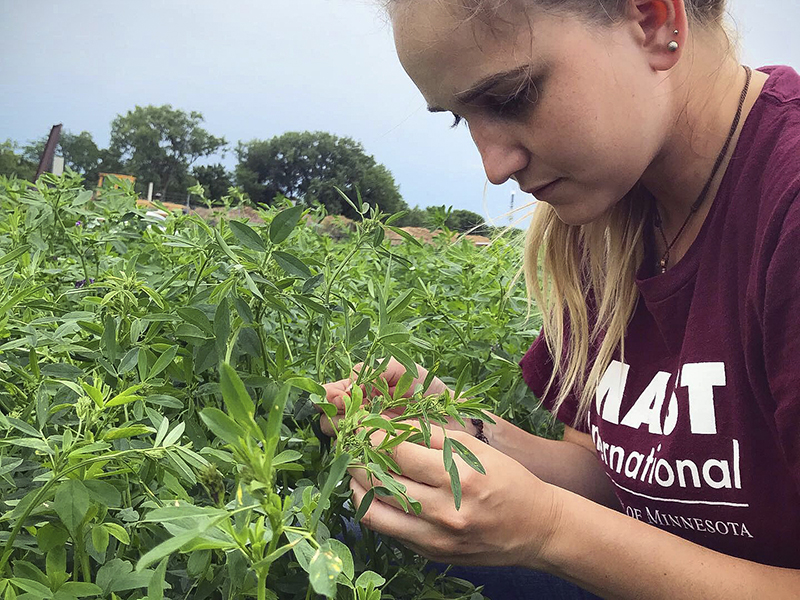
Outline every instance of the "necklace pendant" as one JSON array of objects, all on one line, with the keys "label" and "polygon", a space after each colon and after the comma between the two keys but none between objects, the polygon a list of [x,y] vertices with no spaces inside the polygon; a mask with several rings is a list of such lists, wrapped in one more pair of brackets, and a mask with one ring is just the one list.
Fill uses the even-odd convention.
[{"label": "necklace pendant", "polygon": [[662,258],[659,263],[661,270],[661,272],[662,274],[666,272],[667,260],[666,258]]}]

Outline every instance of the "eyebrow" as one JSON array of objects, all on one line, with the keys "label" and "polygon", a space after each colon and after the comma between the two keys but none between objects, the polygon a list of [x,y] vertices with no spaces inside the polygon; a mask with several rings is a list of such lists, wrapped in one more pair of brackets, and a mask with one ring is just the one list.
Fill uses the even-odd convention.
[{"label": "eyebrow", "polygon": [[[524,65],[519,67],[489,76],[479,81],[466,90],[455,95],[456,101],[461,104],[469,104],[471,103],[500,83],[515,79],[525,73],[530,73],[531,65]],[[428,111],[433,113],[440,112],[447,112],[447,109],[437,106],[428,106]]]}]

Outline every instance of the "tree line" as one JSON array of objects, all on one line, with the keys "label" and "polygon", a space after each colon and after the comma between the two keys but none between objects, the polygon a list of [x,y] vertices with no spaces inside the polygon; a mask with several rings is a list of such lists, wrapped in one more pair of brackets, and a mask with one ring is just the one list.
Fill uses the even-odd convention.
[{"label": "tree line", "polygon": [[[355,218],[352,208],[340,197],[337,187],[353,198],[357,191],[365,201],[387,213],[409,211],[399,225],[430,227],[444,226],[460,231],[482,226],[484,220],[474,212],[462,210],[448,211],[443,207],[410,208],[403,198],[390,171],[366,152],[360,143],[350,137],[341,137],[325,132],[290,132],[264,140],[241,141],[232,149],[239,161],[231,172],[220,162],[210,162],[213,157],[223,158],[231,148],[226,139],[212,134],[204,128],[202,113],[177,109],[169,105],[155,106],[139,106],[114,118],[110,128],[110,140],[107,148],[100,148],[89,132],[73,133],[67,130],[62,133],[57,151],[65,159],[65,165],[83,176],[88,186],[94,186],[101,173],[122,173],[136,176],[138,192],[144,194],[150,181],[163,199],[183,198],[189,188],[199,183],[212,201],[219,201],[233,185],[238,187],[257,203],[269,205],[280,195],[311,206],[323,205],[328,213]],[[8,140],[0,143],[0,174],[29,180],[33,178],[47,140],[47,136],[24,144]],[[196,164],[202,159],[210,164]]]}]

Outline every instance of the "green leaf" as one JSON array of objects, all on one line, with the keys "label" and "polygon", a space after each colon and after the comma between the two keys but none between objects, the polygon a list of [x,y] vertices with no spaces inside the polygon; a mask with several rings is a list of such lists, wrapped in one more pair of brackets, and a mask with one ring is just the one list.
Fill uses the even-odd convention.
[{"label": "green leaf", "polygon": [[126,545],[130,545],[131,541],[128,532],[121,526],[115,523],[105,522],[103,526],[109,534],[116,538],[117,540]]},{"label": "green leaf", "polygon": [[239,264],[239,258],[235,255],[226,242],[223,237],[217,229],[213,229],[214,237],[222,251],[232,260],[234,264]]},{"label": "green leaf", "polygon": [[360,522],[363,517],[370,507],[375,495],[375,488],[373,487],[368,490],[362,500],[354,516],[354,519],[357,523]]},{"label": "green leaf", "polygon": [[242,381],[234,369],[228,363],[223,363],[220,367],[220,387],[228,412],[235,422],[244,427],[250,428],[252,430],[256,429],[254,420],[255,406]]},{"label": "green leaf", "polygon": [[478,472],[485,475],[486,473],[484,468],[477,457],[462,443],[452,438],[452,446],[455,451],[469,466]]},{"label": "green leaf", "polygon": [[468,398],[474,396],[480,395],[481,394],[495,385],[502,377],[502,374],[497,376],[493,376],[486,379],[480,383],[464,391],[463,396]]},{"label": "green leaf", "polygon": [[83,582],[66,582],[59,588],[58,592],[63,592],[71,596],[76,597],[97,596],[103,594],[103,589],[93,583]]},{"label": "green leaf", "polygon": [[405,367],[408,372],[412,373],[413,377],[416,378],[419,376],[416,362],[405,352],[401,350],[396,346],[390,343],[382,342],[385,349]]},{"label": "green leaf", "polygon": [[46,364],[41,367],[42,376],[57,379],[61,379],[71,381],[76,381],[80,378],[86,376],[83,370],[73,365],[65,363],[58,363],[56,364]]},{"label": "green leaf", "polygon": [[330,538],[327,542],[330,547],[337,555],[341,559],[343,568],[342,575],[348,580],[352,580],[354,576],[354,562],[350,548],[336,538]]},{"label": "green leaf", "polygon": [[324,543],[316,552],[312,558],[309,567],[309,580],[313,588],[317,593],[322,594],[329,598],[335,597],[336,593],[338,576],[343,572],[344,568],[343,562],[336,552],[331,549],[328,543]]},{"label": "green leaf", "polygon": [[326,391],[323,386],[309,378],[303,377],[292,377],[286,381],[286,384],[317,395],[323,398],[326,398]]},{"label": "green leaf", "polygon": [[16,577],[9,580],[14,586],[32,595],[36,600],[53,600],[53,595],[49,588],[38,582],[29,579],[17,578]]},{"label": "green leaf", "polygon": [[209,335],[214,335],[213,327],[210,320],[203,311],[193,307],[182,307],[177,309],[177,313],[187,322],[197,327]]},{"label": "green leaf", "polygon": [[149,380],[156,376],[166,369],[173,361],[178,351],[178,346],[176,345],[170,347],[163,353],[159,357],[149,372],[147,378]]},{"label": "green leaf", "polygon": [[453,465],[453,459],[452,455],[453,449],[451,438],[445,437],[443,444],[442,450],[443,454],[443,461],[445,470],[449,472]]},{"label": "green leaf", "polygon": [[279,266],[288,274],[304,279],[310,278],[314,275],[310,270],[299,258],[288,252],[276,251],[272,255]]},{"label": "green leaf", "polygon": [[462,492],[459,473],[456,465],[453,461],[448,472],[450,476],[451,488],[454,498],[454,502],[456,510],[460,510],[462,498]]},{"label": "green leaf", "polygon": [[144,570],[140,572],[133,573],[133,566],[130,562],[115,558],[100,567],[95,578],[95,582],[102,588],[104,594],[108,594],[112,592],[118,592],[147,587],[152,574],[152,570]]},{"label": "green leaf", "polygon": [[264,452],[267,464],[271,462],[280,439],[280,434],[283,421],[283,416],[291,386],[284,384],[274,398],[268,414],[264,446]]},{"label": "green leaf", "polygon": [[275,244],[279,244],[287,239],[296,226],[303,212],[304,206],[298,205],[285,209],[280,212],[275,216],[270,224],[269,231],[270,240]]},{"label": "green leaf", "polygon": [[122,506],[121,494],[115,486],[105,481],[94,479],[90,479],[83,482],[89,492],[90,496],[95,502],[101,504],[106,507],[118,508]]},{"label": "green leaf", "polygon": [[411,335],[405,325],[398,323],[390,323],[380,328],[378,338],[381,343],[388,344],[404,343],[410,339]]},{"label": "green leaf", "polygon": [[129,350],[123,357],[120,362],[118,366],[118,372],[123,375],[127,373],[135,368],[137,363],[139,349],[135,347]]},{"label": "green leaf", "polygon": [[3,255],[0,259],[0,266],[7,264],[17,259],[30,250],[30,245],[25,244]]},{"label": "green leaf", "polygon": [[420,241],[410,234],[399,227],[391,226],[386,227],[406,240],[417,247],[421,248],[422,244]]},{"label": "green leaf", "polygon": [[334,488],[345,474],[350,463],[351,457],[348,453],[343,453],[333,462],[329,470],[327,479],[321,491],[317,506],[307,526],[312,532],[316,530],[317,525],[327,502]]},{"label": "green leaf", "polygon": [[164,596],[163,592],[165,585],[165,578],[168,560],[168,557],[164,557],[161,561],[158,566],[154,571],[148,584],[148,600],[163,600]]},{"label": "green leaf", "polygon": [[101,554],[105,554],[109,541],[109,534],[103,525],[94,525],[92,528],[92,543],[96,551]]},{"label": "green leaf", "polygon": [[42,433],[26,423],[16,418],[10,416],[6,418],[8,423],[13,427],[28,436],[36,438],[42,438]]},{"label": "green leaf", "polygon": [[324,306],[320,303],[313,300],[305,296],[299,295],[295,295],[291,297],[298,303],[310,309],[314,312],[321,314],[327,318],[330,318],[330,311]]},{"label": "green leaf", "polygon": [[56,493],[53,507],[63,524],[70,532],[74,534],[88,512],[90,505],[90,499],[88,491],[81,481],[73,479],[67,479],[58,486]]},{"label": "green leaf", "polygon": [[453,394],[455,399],[461,397],[461,393],[465,386],[471,370],[471,365],[469,361],[467,361],[460,373],[456,383],[455,389]]},{"label": "green leaf", "polygon": [[390,304],[387,309],[387,315],[391,318],[400,314],[410,303],[413,299],[415,292],[414,288],[407,290],[403,293]]},{"label": "green leaf", "polygon": [[169,430],[169,422],[168,418],[162,416],[162,418],[159,424],[154,442],[154,447],[159,447],[166,436]]},{"label": "green leaf", "polygon": [[378,587],[384,585],[386,581],[383,577],[372,571],[364,571],[358,578],[355,583],[356,587],[366,589],[371,587],[373,589]]},{"label": "green leaf", "polygon": [[229,221],[228,225],[239,243],[247,248],[260,252],[266,252],[266,247],[263,241],[257,232],[244,223],[237,221]]},{"label": "green leaf", "polygon": [[361,421],[361,425],[365,427],[375,427],[386,431],[393,434],[396,430],[395,426],[389,421],[379,415],[372,415],[365,418]]},{"label": "green leaf", "polygon": [[207,520],[195,528],[173,537],[157,545],[142,556],[137,563],[136,570],[140,571],[156,562],[160,561],[179,549],[200,537],[206,531],[218,522],[218,520]]},{"label": "green leaf", "polygon": [[51,455],[55,454],[53,450],[46,441],[36,438],[21,438],[17,439],[12,439],[2,440],[2,442],[13,445],[23,447],[30,448]]},{"label": "green leaf", "polygon": [[347,345],[351,346],[365,338],[369,331],[371,326],[371,321],[369,317],[365,317],[360,320],[356,326],[351,329],[350,334],[347,340]]},{"label": "green leaf", "polygon": [[103,434],[102,439],[106,441],[110,441],[118,439],[125,439],[151,433],[155,433],[156,430],[151,427],[139,424],[126,427],[110,429]]},{"label": "green leaf", "polygon": [[214,322],[215,338],[218,359],[221,361],[225,360],[227,349],[228,339],[230,335],[230,312],[228,302],[226,298],[222,298],[219,303],[215,312]]},{"label": "green leaf", "polygon": [[202,410],[200,414],[202,420],[211,431],[213,433],[227,443],[237,447],[241,445],[240,440],[246,437],[245,429],[243,429],[227,415],[220,410],[212,407],[209,407]]},{"label": "green leaf", "polygon": [[185,423],[181,422],[173,428],[165,438],[162,445],[165,447],[169,447],[175,444],[179,441],[185,430]]},{"label": "green leaf", "polygon": [[281,465],[287,463],[293,462],[298,460],[304,456],[300,452],[293,450],[285,450],[274,457],[272,462],[273,466]]}]

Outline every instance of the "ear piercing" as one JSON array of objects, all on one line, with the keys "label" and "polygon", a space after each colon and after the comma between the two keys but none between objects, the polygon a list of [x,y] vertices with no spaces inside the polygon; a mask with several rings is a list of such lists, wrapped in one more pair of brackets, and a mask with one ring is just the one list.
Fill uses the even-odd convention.
[{"label": "ear piercing", "polygon": [[[673,40],[674,41],[669,42],[668,47],[667,45],[668,50],[672,52],[676,52],[679,48],[679,46],[678,42]],[[679,35],[679,30],[675,29],[673,33],[674,33],[675,36]]]}]

